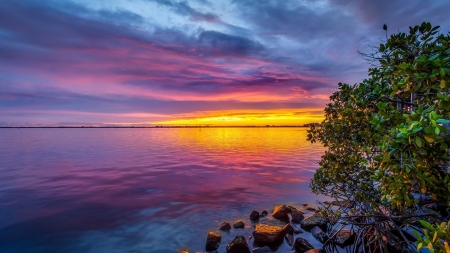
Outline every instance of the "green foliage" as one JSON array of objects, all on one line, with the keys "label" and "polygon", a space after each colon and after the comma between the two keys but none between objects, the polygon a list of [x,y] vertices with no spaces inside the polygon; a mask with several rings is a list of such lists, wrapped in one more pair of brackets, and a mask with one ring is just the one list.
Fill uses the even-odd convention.
[{"label": "green foliage", "polygon": [[450,124],[450,34],[439,34],[439,27],[432,27],[430,23],[423,23],[419,26],[410,27],[410,32],[393,34],[387,41],[374,49],[374,53],[365,56],[377,66],[369,69],[369,78],[358,84],[352,85],[340,83],[337,91],[333,93],[325,109],[325,119],[320,127],[311,127],[307,139],[313,142],[319,141],[328,148],[319,163],[320,167],[311,182],[311,187],[314,192],[328,195],[338,198],[350,198],[372,204],[374,211],[381,206],[401,211],[418,203],[414,195],[420,194],[431,195],[433,199],[449,205],[450,187],[450,175],[448,170],[450,135],[444,124]]},{"label": "green foliage", "polygon": [[420,252],[422,248],[427,248],[430,253],[450,253],[450,247],[448,243],[450,240],[450,222],[447,223],[443,222],[439,225],[440,224],[433,225],[425,221],[419,221],[425,228],[423,232],[424,234],[423,238],[417,231],[413,231],[413,233],[418,239],[416,243],[417,251]]}]

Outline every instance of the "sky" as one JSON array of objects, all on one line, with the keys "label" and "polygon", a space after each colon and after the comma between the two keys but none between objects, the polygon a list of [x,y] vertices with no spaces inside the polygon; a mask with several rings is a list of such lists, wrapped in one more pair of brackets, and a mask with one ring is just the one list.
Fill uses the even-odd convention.
[{"label": "sky", "polygon": [[379,45],[386,35],[382,28],[383,24],[388,24],[388,34],[409,31],[409,27],[426,21],[440,26],[443,33],[450,31],[450,0],[382,0],[378,1],[356,0],[285,0],[281,1],[247,0],[53,0],[0,0],[0,126],[52,126],[177,125],[298,125],[321,121],[328,98],[340,82],[357,83],[366,78],[369,65],[358,52],[370,52],[370,45]]}]

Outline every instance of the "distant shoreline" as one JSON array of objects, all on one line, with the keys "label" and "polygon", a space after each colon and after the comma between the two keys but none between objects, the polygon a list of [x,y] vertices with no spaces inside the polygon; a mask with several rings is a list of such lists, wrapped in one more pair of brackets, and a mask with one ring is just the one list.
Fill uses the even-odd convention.
[{"label": "distant shoreline", "polygon": [[1,130],[1,128],[5,129],[18,128],[50,128],[54,129],[69,128],[90,129],[97,128],[125,128],[129,129],[142,128],[149,128],[153,129],[153,128],[157,129],[164,128],[306,128],[310,126],[41,126],[37,127],[15,126],[11,126],[9,127],[0,127]]}]

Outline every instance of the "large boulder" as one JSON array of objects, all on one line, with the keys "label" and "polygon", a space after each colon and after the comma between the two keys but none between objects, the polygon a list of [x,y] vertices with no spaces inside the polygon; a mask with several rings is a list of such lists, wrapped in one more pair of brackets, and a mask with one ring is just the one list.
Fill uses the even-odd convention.
[{"label": "large boulder", "polygon": [[259,244],[264,245],[272,244],[277,242],[282,241],[283,237],[285,233],[281,227],[273,226],[262,224],[256,224],[254,232],[253,230],[253,235],[255,242]]},{"label": "large boulder", "polygon": [[229,222],[226,221],[222,223],[218,229],[222,231],[229,231],[231,228],[231,226]]},{"label": "large boulder", "polygon": [[276,206],[273,213],[272,212],[272,216],[278,219],[288,219],[287,213],[291,213],[291,209],[289,208],[285,205],[278,205],[280,206]]},{"label": "large boulder", "polygon": [[214,232],[209,232],[207,238],[205,248],[206,251],[211,251],[216,250],[219,246],[221,242],[221,235]]},{"label": "large boulder", "polygon": [[333,243],[343,248],[354,243],[355,234],[353,230],[348,230],[344,229],[342,230],[341,230],[335,235]]},{"label": "large boulder", "polygon": [[282,230],[283,230],[284,234],[294,234],[294,229],[290,223],[289,223],[285,225]]},{"label": "large boulder", "polygon": [[251,221],[258,221],[260,216],[259,212],[258,212],[254,210],[253,210],[249,217]]},{"label": "large boulder", "polygon": [[227,253],[250,253],[250,250],[244,236],[237,236],[226,246]]},{"label": "large boulder", "polygon": [[328,236],[320,227],[316,226],[312,228],[310,232],[313,236],[316,239],[323,244],[330,238]]},{"label": "large boulder", "polygon": [[244,228],[245,226],[243,221],[241,220],[236,221],[233,225],[234,228],[236,229],[240,228]]},{"label": "large boulder", "polygon": [[311,216],[305,219],[300,223],[302,228],[308,231],[314,227],[317,226],[325,230],[326,230],[326,224],[327,226],[326,218],[322,216],[319,214],[316,213]]},{"label": "large boulder", "polygon": [[295,252],[298,253],[304,253],[308,251],[309,250],[314,249],[314,248],[306,239],[299,237],[297,238],[296,239],[294,245]]}]

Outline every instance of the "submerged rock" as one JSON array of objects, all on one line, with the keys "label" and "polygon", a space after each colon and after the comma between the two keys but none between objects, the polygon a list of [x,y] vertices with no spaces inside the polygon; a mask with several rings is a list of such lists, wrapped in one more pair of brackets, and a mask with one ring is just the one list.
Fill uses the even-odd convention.
[{"label": "submerged rock", "polygon": [[286,234],[285,237],[285,239],[289,246],[292,246],[290,247],[294,246],[294,241],[295,243],[294,238],[295,237],[291,234]]},{"label": "submerged rock", "polygon": [[244,228],[245,226],[243,221],[241,220],[236,221],[233,225],[234,228],[236,229],[240,228]]},{"label": "submerged rock", "polygon": [[263,224],[257,224],[254,231],[253,232],[253,236],[256,243],[259,243],[263,245],[268,244],[272,244],[278,242],[282,240],[285,233],[281,227],[265,225]]},{"label": "submerged rock", "polygon": [[316,226],[312,228],[310,232],[313,236],[316,239],[323,244],[330,238],[328,236],[320,227]]},{"label": "submerged rock", "polygon": [[303,253],[309,250],[314,249],[314,248],[306,239],[299,237],[297,238],[296,239],[294,245],[295,252],[299,253]]},{"label": "submerged rock", "polygon": [[253,210],[251,214],[250,215],[250,220],[253,221],[258,221],[260,216],[259,212],[258,212],[254,210]]},{"label": "submerged rock", "polygon": [[226,246],[227,253],[250,253],[250,250],[244,236],[237,236]]},{"label": "submerged rock", "polygon": [[222,223],[218,229],[222,231],[229,231],[231,228],[230,222],[229,224],[226,220],[225,222]]},{"label": "submerged rock", "polygon": [[221,235],[213,232],[209,232],[207,238],[205,248],[206,251],[211,251],[216,250],[219,246],[221,242]]},{"label": "submerged rock", "polygon": [[332,201],[331,204],[335,206],[338,206],[348,208],[352,208],[354,207],[354,203],[348,200],[344,200],[340,201]]},{"label": "submerged rock", "polygon": [[268,215],[268,214],[267,210],[263,210],[260,215],[261,216],[263,217]]},{"label": "submerged rock", "polygon": [[267,246],[263,246],[265,247],[258,247],[253,249],[252,252],[253,253],[270,253],[273,251]]},{"label": "submerged rock", "polygon": [[273,211],[272,216],[278,219],[288,219],[288,218],[287,214],[292,212],[291,211],[286,205],[278,205],[280,206],[276,206],[274,212]]},{"label": "submerged rock", "polygon": [[355,234],[353,230],[345,230],[343,229],[338,232],[334,238],[334,239],[333,243],[343,248],[354,243]]},{"label": "submerged rock", "polygon": [[322,216],[319,214],[316,213],[311,216],[305,219],[300,223],[302,228],[309,231],[311,229],[316,226],[320,227],[325,230],[327,222],[326,223],[326,218]]},{"label": "submerged rock", "polygon": [[305,208],[306,210],[314,212],[317,210],[316,208],[308,206],[308,207]]}]

